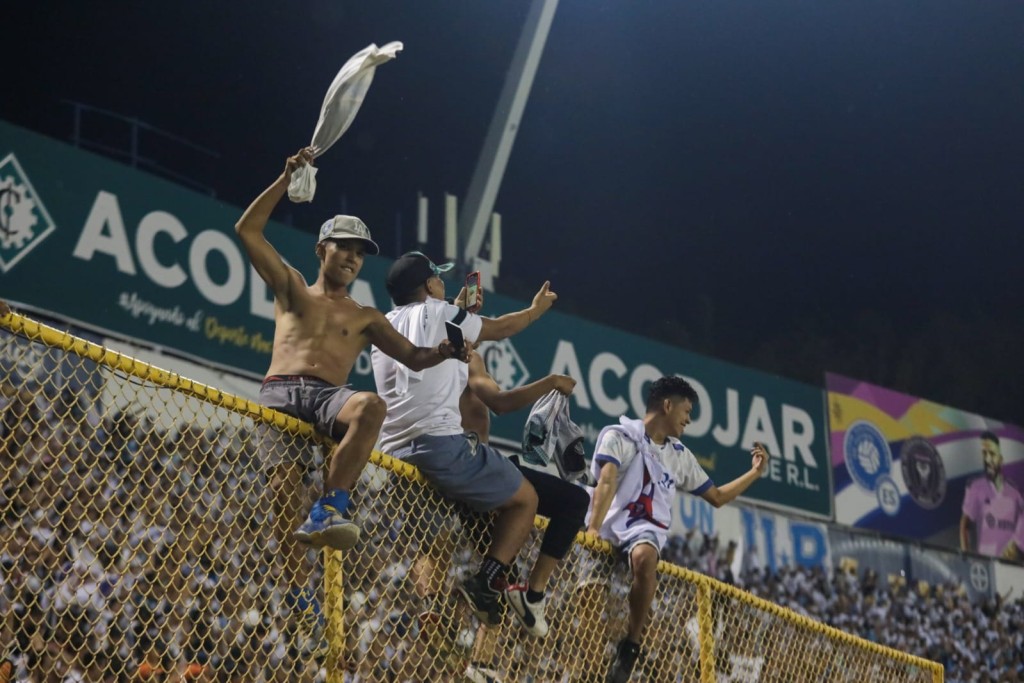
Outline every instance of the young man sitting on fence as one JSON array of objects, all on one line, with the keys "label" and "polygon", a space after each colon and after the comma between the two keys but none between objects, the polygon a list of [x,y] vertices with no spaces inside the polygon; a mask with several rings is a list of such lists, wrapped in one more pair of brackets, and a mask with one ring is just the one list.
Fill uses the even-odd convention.
[{"label": "young man sitting on fence", "polygon": [[[571,548],[577,533],[583,526],[590,500],[585,489],[546,472],[520,465],[517,458],[512,460],[533,486],[538,496],[538,513],[549,518],[551,522],[545,532],[538,557],[525,583],[511,585],[505,594],[506,599],[531,635],[544,637],[549,630],[545,615],[545,591],[552,573]],[[550,375],[530,384],[507,391],[503,390],[488,373],[481,355],[473,351],[470,359],[467,386],[459,402],[463,428],[469,438],[488,445],[490,429],[490,411],[500,414],[527,408],[552,390],[569,396],[577,382],[567,375]]]},{"label": "young man sitting on fence", "polygon": [[416,347],[396,331],[380,311],[356,303],[348,291],[361,270],[365,254],[380,252],[362,221],[352,216],[336,216],[323,224],[315,249],[320,264],[317,280],[309,286],[299,271],[287,264],[263,235],[272,211],[286,192],[292,172],[313,160],[311,148],[305,148],[287,159],[284,172],[247,208],[235,228],[256,271],[275,294],[275,330],[271,362],[259,395],[262,404],[312,423],[318,431],[336,440],[324,477],[323,496],[313,504],[305,520],[304,476],[316,467],[309,448],[288,448],[267,436],[260,449],[274,495],[277,536],[282,546],[289,580],[294,581],[293,600],[297,606],[310,602],[305,550],[291,539],[308,545],[345,550],[358,543],[359,528],[345,516],[351,490],[369,458],[384,417],[385,404],[374,392],[354,392],[346,383],[359,353],[369,344],[417,371],[432,367],[459,354],[446,339],[428,347]]},{"label": "young man sitting on fence", "polygon": [[759,478],[767,466],[768,455],[762,445],[756,443],[751,451],[752,465],[749,471],[721,487],[716,487],[689,450],[678,440],[691,420],[691,412],[698,400],[696,392],[683,378],[665,375],[648,388],[645,417],[635,420],[620,417],[620,424],[605,427],[598,437],[592,467],[598,482],[593,493],[587,531],[610,541],[628,562],[632,572],[627,635],[618,645],[616,657],[607,678],[609,682],[624,683],[629,679],[639,655],[640,645],[657,585],[657,563],[667,538],[676,489],[700,496],[716,507],[721,507],[741,494]]},{"label": "young man sitting on fence", "polygon": [[[381,432],[380,450],[415,466],[438,491],[481,512],[496,512],[492,541],[478,573],[457,587],[482,623],[499,625],[503,613],[498,597],[507,586],[506,572],[530,533],[537,508],[537,493],[512,462],[485,444],[473,444],[464,436],[459,401],[469,375],[464,365],[448,364],[419,372],[409,368],[374,348],[371,355],[377,390],[388,406]],[[444,301],[445,287],[440,275],[451,268],[450,263],[439,267],[424,255],[414,252],[400,257],[388,271],[386,286],[397,307],[386,315],[395,329],[414,343],[435,344],[446,338],[446,320],[460,325],[467,345],[479,341],[504,339],[521,331],[547,311],[557,297],[544,282],[529,308],[492,319],[476,315]]]}]

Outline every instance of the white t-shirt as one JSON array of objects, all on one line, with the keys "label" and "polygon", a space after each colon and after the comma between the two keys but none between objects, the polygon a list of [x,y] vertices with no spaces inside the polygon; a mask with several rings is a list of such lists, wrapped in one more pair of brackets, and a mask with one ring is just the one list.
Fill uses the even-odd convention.
[{"label": "white t-shirt", "polygon": [[627,436],[619,426],[605,429],[599,438],[592,463],[592,468],[596,479],[605,463],[612,462],[618,466],[615,494],[599,534],[619,547],[625,546],[643,533],[654,533],[659,543],[659,550],[664,547],[672,516],[673,504],[677,488],[698,496],[714,484],[697,461],[692,452],[675,439],[668,439],[662,444],[653,443],[644,433],[644,448],[639,453],[635,440]]},{"label": "white t-shirt", "polygon": [[[417,437],[425,434],[442,436],[462,433],[459,399],[468,381],[468,365],[456,360],[446,360],[431,368],[418,372],[412,371],[374,346],[370,352],[377,392],[386,403],[387,412],[380,434],[380,450],[389,454]],[[445,321],[450,320],[460,325],[467,343],[478,340],[482,327],[482,319],[442,300],[431,298],[424,302],[397,307],[385,315],[397,331],[418,346],[434,347],[447,337]]]}]

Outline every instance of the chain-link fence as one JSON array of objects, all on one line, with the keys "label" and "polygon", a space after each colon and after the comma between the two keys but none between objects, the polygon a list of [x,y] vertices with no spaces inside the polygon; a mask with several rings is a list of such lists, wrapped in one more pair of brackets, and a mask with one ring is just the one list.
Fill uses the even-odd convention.
[{"label": "chain-link fence", "polygon": [[[477,565],[489,534],[489,520],[438,495],[412,468],[376,452],[353,495],[354,517],[363,530],[361,543],[349,553],[307,551],[290,542],[290,522],[275,509],[275,493],[282,485],[303,490],[303,505],[319,490],[323,446],[307,424],[12,314],[0,329],[0,654],[6,653],[11,681],[390,681],[603,681],[625,627],[629,573],[605,546],[582,535],[549,584],[546,639],[526,635],[510,613],[499,627],[484,628],[457,599],[452,587]],[[654,608],[633,681],[942,681],[942,667],[850,636],[699,575],[662,562]],[[305,453],[313,467],[285,481],[264,467],[268,453]],[[524,575],[540,548],[541,519],[513,571]]]}]

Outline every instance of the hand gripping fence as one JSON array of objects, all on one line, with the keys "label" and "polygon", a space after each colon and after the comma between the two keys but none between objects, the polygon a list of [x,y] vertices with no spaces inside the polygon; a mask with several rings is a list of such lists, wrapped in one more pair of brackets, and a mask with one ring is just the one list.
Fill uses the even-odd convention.
[{"label": "hand gripping fence", "polygon": [[[457,598],[453,586],[479,564],[490,520],[442,497],[410,466],[376,451],[353,494],[353,518],[362,528],[362,541],[349,553],[297,551],[273,501],[281,480],[263,465],[269,448],[321,455],[330,444],[296,419],[12,313],[0,318],[0,668],[13,681],[234,681],[246,683],[412,681],[604,681],[626,624],[629,572],[606,543],[582,534],[548,585],[546,639],[530,637],[508,611],[499,627],[482,628]],[[632,681],[942,682],[942,666],[847,634],[696,573],[661,561],[657,593]],[[512,574],[523,577],[537,555],[546,521],[539,518]],[[284,482],[304,493],[305,506],[320,490],[316,467]]]}]

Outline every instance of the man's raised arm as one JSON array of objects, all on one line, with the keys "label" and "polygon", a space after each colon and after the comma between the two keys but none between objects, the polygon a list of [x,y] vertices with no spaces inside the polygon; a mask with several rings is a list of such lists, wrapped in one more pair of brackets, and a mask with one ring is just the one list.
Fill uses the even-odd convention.
[{"label": "man's raised arm", "polygon": [[751,452],[752,458],[751,469],[721,487],[711,486],[699,495],[716,508],[721,507],[730,502],[740,495],[761,477],[768,464],[769,455],[764,445],[756,442]]},{"label": "man's raised arm", "polygon": [[516,312],[506,314],[494,319],[488,318],[482,318],[482,326],[478,341],[499,341],[519,333],[550,309],[557,296],[554,292],[550,291],[550,282],[545,282],[535,296],[530,307]]},{"label": "man's raised arm", "polygon": [[284,172],[250,204],[236,224],[235,229],[256,271],[267,284],[285,308],[289,306],[288,297],[290,285],[293,281],[293,272],[264,236],[264,230],[272,212],[287,190],[292,172],[301,166],[312,163],[313,157],[312,147],[306,147],[287,159]]}]

